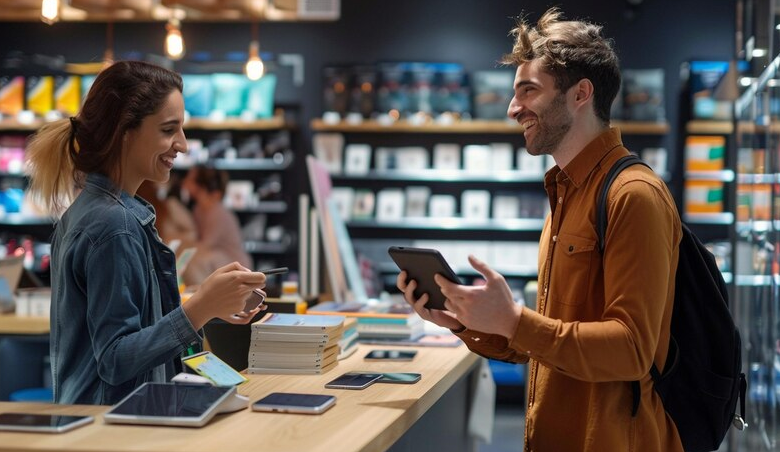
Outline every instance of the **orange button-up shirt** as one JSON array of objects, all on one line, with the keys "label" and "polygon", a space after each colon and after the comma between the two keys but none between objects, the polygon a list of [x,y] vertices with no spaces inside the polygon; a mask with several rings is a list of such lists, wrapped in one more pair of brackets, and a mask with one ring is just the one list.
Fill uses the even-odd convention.
[{"label": "orange button-up shirt", "polygon": [[[545,185],[551,208],[540,239],[537,310],[524,309],[511,342],[500,336],[467,330],[458,334],[473,351],[488,357],[516,362],[530,361],[524,449],[535,452],[622,452],[637,451],[682,452],[679,434],[654,390],[649,370],[653,362],[662,370],[667,355],[674,294],[674,281],[681,235],[681,224],[673,199],[664,182],[648,168],[637,164],[627,168],[614,181],[607,200],[607,226],[604,256],[599,252],[596,228],[596,201],[607,172],[614,162],[627,154],[618,129],[609,129],[592,141],[563,169],[554,166],[545,176]],[[640,380],[641,400],[637,416],[631,416],[633,380]]]}]

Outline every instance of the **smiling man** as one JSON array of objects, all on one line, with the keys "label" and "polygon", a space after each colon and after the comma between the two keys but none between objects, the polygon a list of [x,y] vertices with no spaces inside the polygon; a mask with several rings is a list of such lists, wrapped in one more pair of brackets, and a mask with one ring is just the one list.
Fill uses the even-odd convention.
[{"label": "smiling man", "polygon": [[[610,127],[609,110],[621,83],[618,60],[609,40],[602,36],[600,26],[580,21],[564,21],[556,8],[546,12],[534,28],[521,19],[512,33],[516,38],[513,50],[502,61],[517,67],[513,96],[507,115],[522,125],[529,154],[553,156],[556,164],[544,177],[551,210],[540,239],[538,296],[535,311],[515,303],[505,279],[489,266],[470,255],[470,263],[488,282],[479,286],[458,286],[437,275],[436,280],[446,298],[445,310],[426,310],[427,294],[416,300],[413,293],[417,283],[402,272],[396,280],[406,299],[422,317],[454,331],[476,354],[517,363],[530,361],[524,450],[545,452],[648,451],[683,452],[677,430],[654,390],[649,370],[653,363],[663,369],[668,349],[681,224],[674,202],[664,182],[642,164],[625,169],[614,181],[607,200],[607,225],[604,254],[600,254],[595,224],[596,199],[611,165],[630,152],[623,146],[619,130]],[[639,381],[641,396],[636,414],[632,415],[632,381]]]}]

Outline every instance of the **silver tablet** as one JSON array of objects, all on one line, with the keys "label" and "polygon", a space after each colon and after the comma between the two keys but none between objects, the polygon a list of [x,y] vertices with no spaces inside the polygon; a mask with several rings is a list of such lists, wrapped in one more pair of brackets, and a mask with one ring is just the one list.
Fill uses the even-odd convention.
[{"label": "silver tablet", "polygon": [[37,414],[29,413],[8,412],[10,413],[0,413],[0,431],[40,432],[45,433],[62,433],[93,422],[93,416],[74,415]]},{"label": "silver tablet", "polygon": [[200,385],[165,383],[145,383],[115,405],[103,416],[106,423],[142,424],[200,427],[204,425],[227,404],[236,392],[236,387],[220,387],[208,385]]}]

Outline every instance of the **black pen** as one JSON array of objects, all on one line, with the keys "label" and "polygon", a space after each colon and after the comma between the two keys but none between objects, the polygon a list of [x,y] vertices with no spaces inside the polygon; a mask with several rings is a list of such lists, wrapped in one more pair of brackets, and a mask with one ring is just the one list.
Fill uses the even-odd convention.
[{"label": "black pen", "polygon": [[286,267],[280,267],[278,268],[274,268],[262,270],[258,270],[258,272],[264,273],[266,275],[283,274],[288,272],[290,268]]}]

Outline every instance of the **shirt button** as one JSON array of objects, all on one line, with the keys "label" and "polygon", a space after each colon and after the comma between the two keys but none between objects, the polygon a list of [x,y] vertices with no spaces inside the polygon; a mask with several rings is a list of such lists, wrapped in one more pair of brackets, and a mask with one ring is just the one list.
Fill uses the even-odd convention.
[{"label": "shirt button", "polygon": [[561,204],[563,203],[563,197],[559,197],[558,199],[558,203]]},{"label": "shirt button", "polygon": [[554,235],[552,238],[553,242],[557,242],[557,235]]}]

